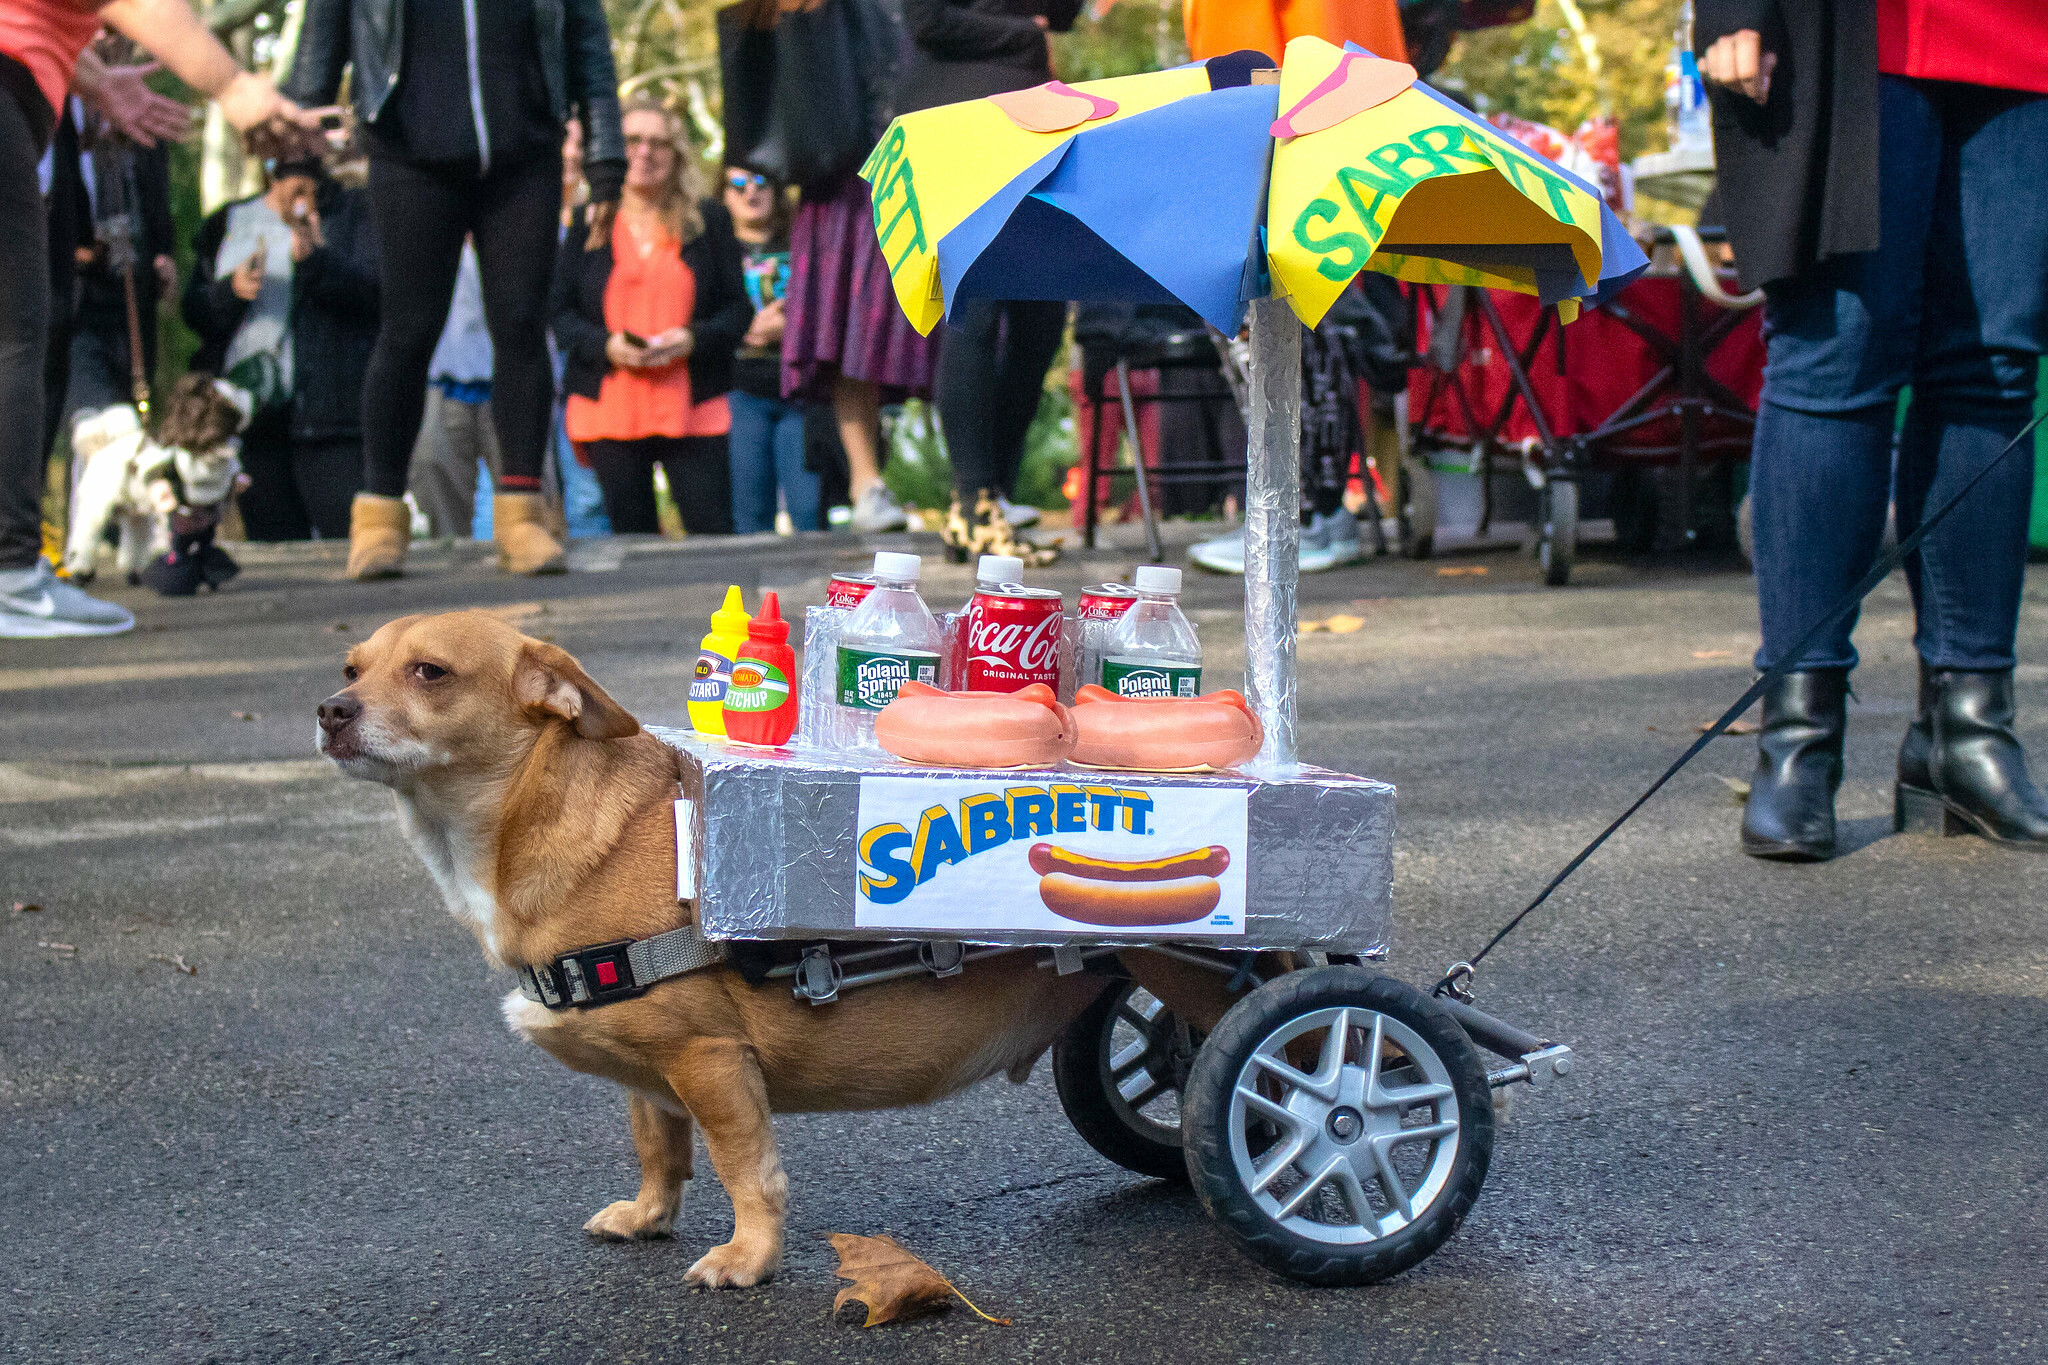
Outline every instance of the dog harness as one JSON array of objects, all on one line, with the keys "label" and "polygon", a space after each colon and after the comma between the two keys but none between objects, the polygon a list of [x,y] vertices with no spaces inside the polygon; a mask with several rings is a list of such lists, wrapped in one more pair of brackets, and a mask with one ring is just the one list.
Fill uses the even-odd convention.
[{"label": "dog harness", "polygon": [[699,926],[693,924],[644,939],[616,941],[573,950],[547,961],[517,968],[520,990],[526,998],[551,1010],[596,1006],[640,995],[652,985],[723,961],[726,955],[724,945],[704,939]]}]

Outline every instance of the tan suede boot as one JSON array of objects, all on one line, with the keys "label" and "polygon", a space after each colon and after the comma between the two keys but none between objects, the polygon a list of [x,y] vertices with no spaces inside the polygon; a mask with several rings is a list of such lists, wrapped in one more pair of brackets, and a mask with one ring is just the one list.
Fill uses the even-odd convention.
[{"label": "tan suede boot", "polygon": [[401,577],[411,530],[411,511],[402,498],[394,498],[359,492],[352,502],[346,576],[357,581]]},{"label": "tan suede boot", "polygon": [[499,567],[506,572],[525,575],[563,572],[566,567],[566,549],[545,529],[543,499],[538,493],[497,493],[493,499],[493,528]]}]

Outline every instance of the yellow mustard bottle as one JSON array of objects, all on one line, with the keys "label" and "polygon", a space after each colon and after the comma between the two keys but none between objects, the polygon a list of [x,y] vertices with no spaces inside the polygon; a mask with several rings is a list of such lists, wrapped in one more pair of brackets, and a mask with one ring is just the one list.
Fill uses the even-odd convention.
[{"label": "yellow mustard bottle", "polygon": [[741,589],[734,585],[729,587],[722,606],[711,615],[711,631],[703,638],[688,692],[687,707],[692,726],[698,733],[722,736],[726,734],[723,705],[737,651],[747,642],[750,617],[744,607]]}]

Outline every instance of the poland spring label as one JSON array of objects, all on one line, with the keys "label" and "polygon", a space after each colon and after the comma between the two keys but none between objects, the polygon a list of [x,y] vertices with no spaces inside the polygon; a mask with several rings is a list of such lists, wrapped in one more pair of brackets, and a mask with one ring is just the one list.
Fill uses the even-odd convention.
[{"label": "poland spring label", "polygon": [[1198,696],[1201,670],[1199,666],[1166,665],[1143,661],[1105,659],[1102,670],[1102,686],[1119,697],[1143,699],[1170,698],[1189,698]]},{"label": "poland spring label", "polygon": [[894,700],[903,683],[914,681],[936,686],[939,661],[938,654],[924,651],[868,651],[841,645],[837,655],[837,698],[839,706],[878,712]]}]

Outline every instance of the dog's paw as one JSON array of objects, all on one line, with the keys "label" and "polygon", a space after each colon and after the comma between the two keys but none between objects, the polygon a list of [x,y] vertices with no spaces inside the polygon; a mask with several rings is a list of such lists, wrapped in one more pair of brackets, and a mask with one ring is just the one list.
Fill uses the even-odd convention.
[{"label": "dog's paw", "polygon": [[772,1278],[779,1261],[779,1249],[766,1250],[741,1246],[738,1242],[730,1242],[710,1250],[686,1272],[685,1280],[701,1287],[713,1289],[753,1287]]},{"label": "dog's paw", "polygon": [[601,1210],[585,1223],[584,1231],[597,1239],[612,1241],[664,1238],[670,1236],[676,1211],[647,1207],[634,1200],[619,1200]]}]

